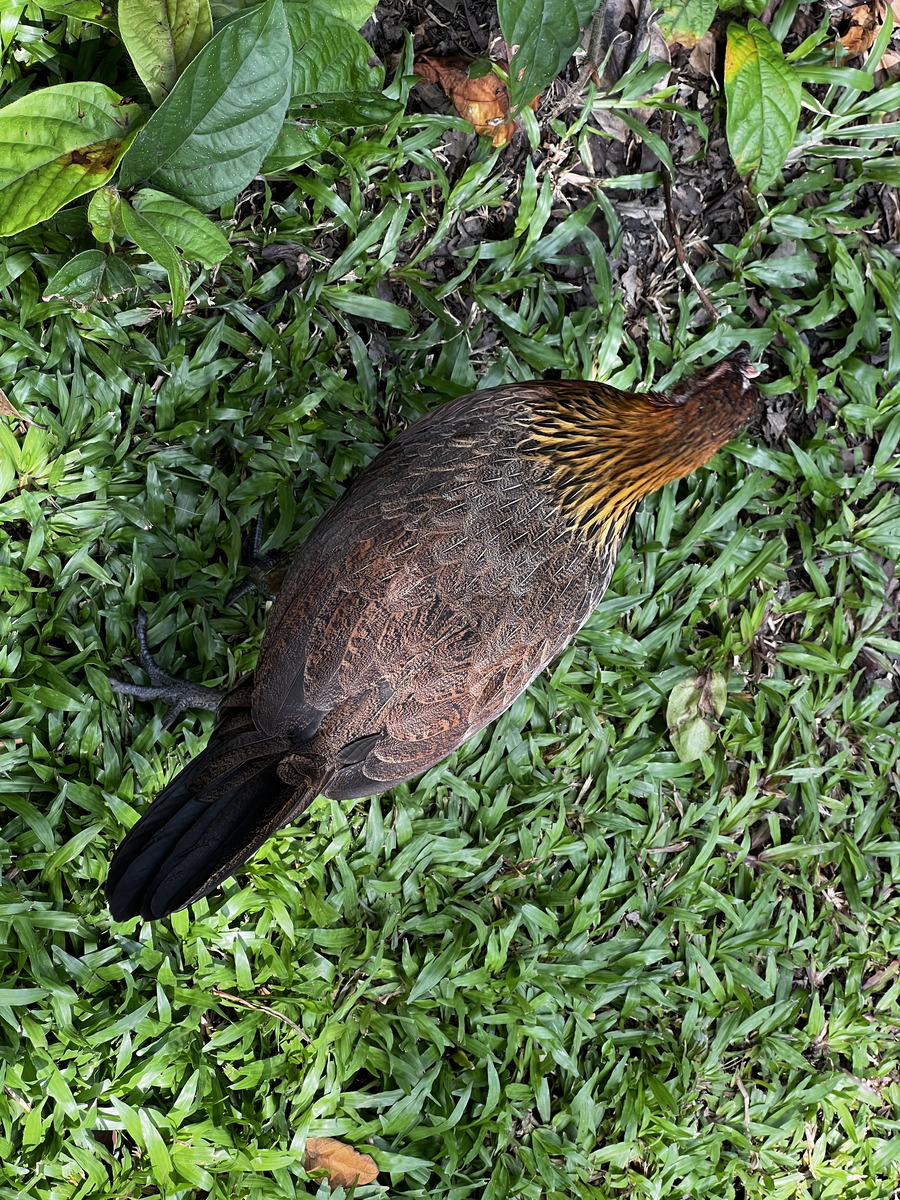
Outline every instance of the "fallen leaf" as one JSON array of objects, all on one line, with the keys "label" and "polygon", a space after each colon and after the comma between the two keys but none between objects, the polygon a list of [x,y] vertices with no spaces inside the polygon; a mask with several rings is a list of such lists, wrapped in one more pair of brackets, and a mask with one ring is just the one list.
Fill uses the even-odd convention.
[{"label": "fallen leaf", "polygon": [[714,75],[716,60],[716,41],[712,33],[708,32],[696,42],[689,57],[690,66],[700,74],[710,77]]},{"label": "fallen leaf", "polygon": [[851,8],[848,18],[850,23],[839,39],[850,57],[857,57],[867,52],[875,41],[882,25],[885,12],[885,7],[882,0],[873,0],[872,4],[862,4]]},{"label": "fallen leaf", "polygon": [[[509,141],[516,129],[516,122],[509,119],[509,101],[507,89],[502,80],[491,71],[478,78],[471,78],[469,73],[473,60],[461,56],[437,57],[423,55],[414,62],[414,72],[424,79],[441,87],[452,102],[459,116],[471,122],[476,132],[481,135],[490,136],[495,147],[503,146]],[[536,96],[530,106],[536,110],[538,101]],[[505,67],[509,64],[499,63]]]},{"label": "fallen leaf", "polygon": [[323,1170],[331,1187],[349,1187],[355,1183],[362,1185],[369,1184],[377,1178],[378,1169],[372,1157],[358,1152],[338,1140],[331,1138],[312,1137],[306,1140],[303,1166],[306,1171]]},{"label": "fallen leaf", "polygon": [[0,388],[0,415],[2,415],[19,419],[20,415],[8,399],[5,393]]},{"label": "fallen leaf", "polygon": [[[653,7],[654,16],[653,21],[666,44],[672,46],[680,45],[685,49],[690,50],[697,46],[710,29],[717,11],[716,0],[664,0]],[[632,26],[638,17],[634,15],[630,18]],[[641,13],[641,5],[636,5],[637,14]]]},{"label": "fallen leaf", "polygon": [[689,762],[708,752],[716,738],[717,718],[723,713],[727,699],[727,683],[724,676],[716,671],[685,680],[675,686],[669,698],[666,715],[671,740],[680,762]]},{"label": "fallen leaf", "polygon": [[613,138],[623,144],[627,142],[630,132],[628,127],[618,114],[602,109],[597,109],[592,115],[592,125]]}]

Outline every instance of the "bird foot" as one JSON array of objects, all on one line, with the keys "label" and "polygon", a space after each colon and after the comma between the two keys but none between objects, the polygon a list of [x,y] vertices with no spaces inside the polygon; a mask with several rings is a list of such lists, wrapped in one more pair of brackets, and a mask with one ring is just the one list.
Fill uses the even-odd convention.
[{"label": "bird foot", "polygon": [[147,643],[147,617],[143,609],[138,609],[135,628],[140,664],[150,677],[150,685],[140,685],[109,678],[111,689],[116,694],[130,696],[146,701],[161,700],[169,705],[162,721],[162,727],[167,730],[185,709],[194,708],[216,711],[227,694],[227,689],[210,687],[169,675],[158,666],[149,651]]},{"label": "bird foot", "polygon": [[243,564],[249,568],[249,573],[226,597],[226,606],[231,606],[251,591],[255,591],[265,599],[273,599],[281,584],[287,564],[285,556],[276,552],[262,552],[263,522],[261,516],[256,516],[249,527],[249,532],[242,549]]},{"label": "bird foot", "polygon": [[[185,709],[195,708],[216,712],[228,693],[227,689],[209,687],[170,675],[158,666],[149,651],[147,643],[147,617],[143,610],[138,609],[135,630],[140,664],[150,677],[150,685],[141,685],[108,677],[113,693],[148,701],[159,700],[169,705],[162,720],[162,728],[168,729]],[[249,569],[248,576],[230,592],[225,602],[230,607],[249,592],[255,591],[267,599],[273,599],[281,584],[290,559],[283,554],[262,551],[263,521],[258,515],[252,522],[242,550],[242,561]]]}]

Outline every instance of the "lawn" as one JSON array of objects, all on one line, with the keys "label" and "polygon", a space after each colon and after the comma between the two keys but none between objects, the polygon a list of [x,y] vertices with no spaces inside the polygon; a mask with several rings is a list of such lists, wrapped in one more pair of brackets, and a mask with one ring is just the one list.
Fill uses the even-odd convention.
[{"label": "lawn", "polygon": [[[728,164],[717,183],[745,201],[715,208],[716,154],[682,168],[709,208],[685,239],[699,283],[722,316],[714,326],[666,244],[658,163],[596,185],[600,104],[557,119],[542,148],[478,144],[455,117],[411,110],[385,131],[336,133],[303,168],[252,189],[220,214],[232,251],[218,269],[193,268],[183,315],[172,318],[164,270],[140,259],[135,289],[83,308],[45,294],[51,277],[90,240],[79,206],[0,243],[0,816],[0,1197],[32,1200],[339,1197],[304,1171],[304,1139],[331,1136],[372,1155],[380,1173],[356,1197],[827,1200],[900,1196],[900,719],[898,715],[900,503],[900,276],[897,195],[865,163],[891,150],[900,84],[870,93],[847,140],[822,124],[799,148],[778,191],[751,197]],[[203,744],[213,717],[192,711],[164,730],[162,709],[113,696],[107,675],[142,681],[132,626],[141,606],[160,665],[206,683],[225,683],[254,668],[267,602],[254,592],[227,606],[252,518],[263,516],[266,549],[289,551],[399,426],[444,400],[474,388],[547,374],[651,387],[742,345],[760,366],[761,416],[704,470],[643,503],[604,601],[573,645],[502,718],[416,782],[368,801],[316,801],[302,827],[283,831],[209,899],[160,923],[111,923],[102,892],[111,852],[160,788]],[[728,695],[701,757],[680,761],[670,728],[673,691],[720,677]]]}]

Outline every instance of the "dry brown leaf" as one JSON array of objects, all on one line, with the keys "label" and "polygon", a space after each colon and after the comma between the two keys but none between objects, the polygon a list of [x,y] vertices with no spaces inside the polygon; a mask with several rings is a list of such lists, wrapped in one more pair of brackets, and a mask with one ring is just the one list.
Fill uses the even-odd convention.
[{"label": "dry brown leaf", "polygon": [[0,388],[0,415],[8,416],[13,418],[20,419],[20,415],[11,403],[3,390]]},{"label": "dry brown leaf", "polygon": [[700,40],[695,43],[689,58],[689,62],[692,68],[700,74],[711,77],[714,75],[716,60],[716,42],[713,33],[707,32]]},{"label": "dry brown leaf", "polygon": [[863,4],[853,7],[849,14],[849,26],[839,39],[850,57],[857,57],[867,52],[875,41],[882,25],[885,7],[881,0],[873,0],[872,4]]},{"label": "dry brown leaf", "polygon": [[623,144],[627,142],[631,132],[629,128],[618,114],[606,110],[598,109],[592,115],[592,125],[613,138]]},{"label": "dry brown leaf", "polygon": [[338,1186],[349,1187],[355,1183],[362,1185],[369,1184],[377,1178],[378,1170],[374,1161],[369,1155],[360,1153],[336,1139],[324,1137],[313,1137],[306,1140],[303,1168],[308,1171],[325,1170],[329,1184],[333,1188]]},{"label": "dry brown leaf", "polygon": [[[469,77],[469,69],[473,60],[460,56],[438,57],[423,55],[414,62],[414,72],[424,79],[441,87],[452,102],[459,116],[471,122],[477,133],[491,137],[494,147],[504,146],[516,130],[515,120],[509,120],[509,101],[506,87],[502,80],[492,72],[476,80]],[[530,103],[533,109],[537,109],[537,97]]]}]

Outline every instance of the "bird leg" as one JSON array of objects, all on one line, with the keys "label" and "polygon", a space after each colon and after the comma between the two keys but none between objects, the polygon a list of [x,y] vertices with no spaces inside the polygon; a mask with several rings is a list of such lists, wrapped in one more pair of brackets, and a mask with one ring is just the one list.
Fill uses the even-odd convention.
[{"label": "bird leg", "polygon": [[[135,630],[140,664],[150,677],[150,685],[141,685],[108,677],[113,693],[148,701],[161,700],[169,705],[162,721],[162,728],[168,729],[185,709],[193,708],[217,711],[229,689],[210,687],[169,675],[156,664],[147,646],[147,618],[144,610],[138,609]],[[256,591],[265,599],[273,599],[279,589],[289,562],[289,556],[262,550],[263,521],[258,515],[252,522],[242,550],[242,562],[250,569],[247,577],[232,589],[226,599],[226,606],[231,606],[249,592]]]},{"label": "bird leg", "polygon": [[227,689],[210,687],[169,675],[158,666],[149,651],[147,643],[147,614],[139,607],[135,625],[135,634],[138,644],[138,657],[141,665],[150,677],[150,685],[140,685],[109,678],[111,689],[116,694],[129,696],[148,701],[161,700],[169,705],[162,721],[162,728],[168,729],[185,709],[196,708],[216,711],[227,694]]},{"label": "bird leg", "polygon": [[258,514],[252,521],[242,549],[242,561],[249,569],[249,574],[235,586],[226,598],[225,604],[229,607],[251,591],[257,591],[264,599],[273,600],[281,585],[288,562],[288,557],[278,552],[262,552],[263,520]]}]

